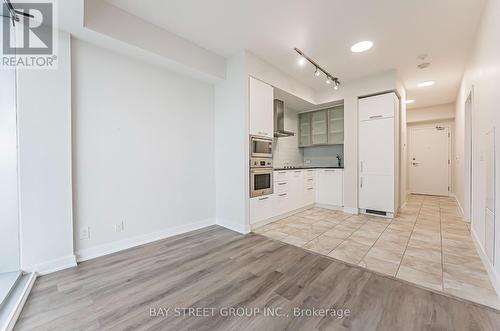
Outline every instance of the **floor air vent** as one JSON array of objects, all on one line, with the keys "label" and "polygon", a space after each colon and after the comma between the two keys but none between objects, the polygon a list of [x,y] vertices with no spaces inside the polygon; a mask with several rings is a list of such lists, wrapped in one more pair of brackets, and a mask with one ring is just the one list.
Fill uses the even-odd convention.
[{"label": "floor air vent", "polygon": [[373,210],[367,209],[366,212],[368,214],[372,214],[376,215],[387,216],[387,212],[383,211]]}]

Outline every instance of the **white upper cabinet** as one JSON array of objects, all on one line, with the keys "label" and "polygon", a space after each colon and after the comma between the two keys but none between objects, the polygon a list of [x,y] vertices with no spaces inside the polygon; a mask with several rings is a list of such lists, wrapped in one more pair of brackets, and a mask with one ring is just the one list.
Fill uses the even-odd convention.
[{"label": "white upper cabinet", "polygon": [[386,94],[380,95],[359,99],[359,121],[372,120],[380,119],[385,118],[390,118],[394,117],[397,107],[397,96],[393,93]]},{"label": "white upper cabinet", "polygon": [[273,127],[274,123],[273,118],[273,103],[274,95],[272,86],[251,77],[249,79],[249,115],[250,119],[249,128],[250,134],[265,137],[272,138],[274,131]]}]

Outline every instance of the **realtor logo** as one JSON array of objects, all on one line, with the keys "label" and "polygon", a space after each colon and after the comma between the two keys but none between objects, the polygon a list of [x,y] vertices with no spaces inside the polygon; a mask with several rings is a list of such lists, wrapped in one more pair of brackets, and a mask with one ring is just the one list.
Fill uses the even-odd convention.
[{"label": "realtor logo", "polygon": [[2,66],[32,68],[54,68],[57,57],[55,53],[55,46],[57,39],[57,28],[55,24],[54,3],[52,0],[35,0],[23,1],[3,0],[2,39]]}]

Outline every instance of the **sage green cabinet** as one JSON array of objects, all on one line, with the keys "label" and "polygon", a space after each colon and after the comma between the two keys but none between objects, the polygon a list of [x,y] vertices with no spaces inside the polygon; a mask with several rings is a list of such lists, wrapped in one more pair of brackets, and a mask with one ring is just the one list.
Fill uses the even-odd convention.
[{"label": "sage green cabinet", "polygon": [[311,114],[311,129],[312,145],[319,145],[328,143],[328,113],[326,109],[321,111],[316,111]]},{"label": "sage green cabinet", "polygon": [[306,146],[311,145],[311,114],[309,113],[299,114],[299,135],[300,133],[299,140],[299,146]]},{"label": "sage green cabinet", "polygon": [[328,115],[329,120],[328,129],[328,144],[344,144],[344,109],[342,105],[338,107],[332,108],[328,110]]},{"label": "sage green cabinet", "polygon": [[344,143],[344,105],[306,113],[299,114],[299,146],[302,147],[320,145],[336,145]]}]

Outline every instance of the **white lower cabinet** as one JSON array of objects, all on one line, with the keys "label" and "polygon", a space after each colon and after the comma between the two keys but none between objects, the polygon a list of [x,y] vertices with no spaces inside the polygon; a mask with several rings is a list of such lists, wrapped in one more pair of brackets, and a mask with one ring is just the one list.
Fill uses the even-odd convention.
[{"label": "white lower cabinet", "polygon": [[335,207],[339,207],[343,206],[343,169],[327,169],[313,170],[309,169],[307,170],[298,170],[274,171],[274,194],[250,199],[250,223],[253,224],[273,218],[316,203]]},{"label": "white lower cabinet", "polygon": [[261,197],[251,198],[250,201],[250,224],[254,224],[267,219],[271,218],[275,216],[276,207],[275,194],[269,195]]},{"label": "white lower cabinet", "polygon": [[343,206],[343,169],[322,169],[317,171],[316,203],[325,205],[336,206]]}]

